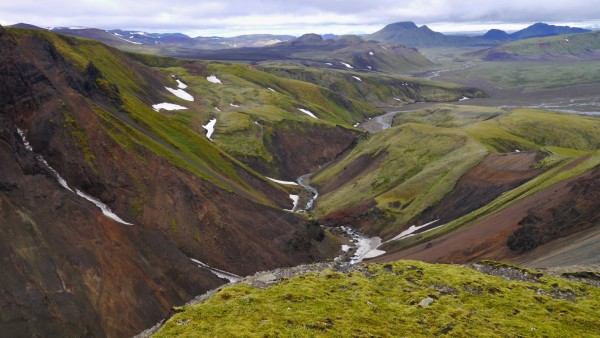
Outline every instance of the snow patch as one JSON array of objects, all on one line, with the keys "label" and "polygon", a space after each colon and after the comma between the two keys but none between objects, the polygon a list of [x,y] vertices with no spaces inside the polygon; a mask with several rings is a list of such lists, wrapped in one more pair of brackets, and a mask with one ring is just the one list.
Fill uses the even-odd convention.
[{"label": "snow patch", "polygon": [[212,140],[211,137],[214,131],[214,127],[217,121],[217,119],[216,118],[212,118],[206,125],[202,125],[203,128],[207,130],[207,134],[206,135],[209,140]]},{"label": "snow patch", "polygon": [[300,111],[308,115],[313,118],[318,119],[313,113],[308,110],[301,108],[296,108]]},{"label": "snow patch", "polygon": [[167,90],[176,96],[184,100],[190,101],[194,101],[194,100],[193,96],[186,92],[182,89],[175,89],[167,87],[165,87]]},{"label": "snow patch", "polygon": [[[52,168],[42,156],[36,153],[36,159],[47,167],[56,178],[60,185],[67,190],[71,192],[75,192],[78,195],[90,201],[100,208],[103,214],[108,217],[120,223],[128,225],[133,225],[130,223],[126,222],[112,212],[108,206],[97,199],[77,189],[74,191],[68,185],[66,181],[56,170]],[[17,128],[18,135],[20,135],[27,150],[34,152],[30,144],[26,139],[24,133],[21,129]]]},{"label": "snow patch", "polygon": [[369,55],[373,56],[375,54],[371,51],[370,50]]},{"label": "snow patch", "polygon": [[[297,207],[299,199],[299,195],[296,195],[290,194],[289,197],[293,202],[293,206],[291,210],[291,211],[295,211]],[[288,211],[290,211],[289,209]]]},{"label": "snow patch", "polygon": [[271,92],[276,92],[274,89],[269,87],[268,90],[273,91]]},{"label": "snow patch", "polygon": [[514,152],[518,153],[522,152],[518,149],[515,149]]},{"label": "snow patch", "polygon": [[372,70],[372,67],[368,65],[367,68],[370,70]]},{"label": "snow patch", "polygon": [[120,36],[115,36],[118,38],[129,43],[137,45],[142,45],[142,43],[140,42],[136,42],[128,40]]},{"label": "snow patch", "polygon": [[349,64],[344,62],[339,62],[342,64],[346,67],[351,69],[355,68],[353,66]]},{"label": "snow patch", "polygon": [[176,81],[178,84],[178,88],[182,89],[186,89],[188,86],[182,82],[178,79],[176,79]]},{"label": "snow patch", "polygon": [[341,250],[345,252],[348,252],[350,248],[350,246],[348,245],[342,245]]},{"label": "snow patch", "polygon": [[175,104],[169,103],[164,102],[166,103],[161,103],[152,105],[152,106],[155,111],[159,111],[161,109],[170,110],[168,111],[174,110],[178,110],[189,109],[186,107]]},{"label": "snow patch", "polygon": [[221,80],[219,79],[213,74],[213,75],[207,77],[207,80],[212,83],[218,84],[222,84]]},{"label": "snow patch", "polygon": [[290,181],[285,181],[274,179],[275,178],[265,177],[268,179],[272,181],[280,184],[289,185],[298,185],[298,183]]},{"label": "snow patch", "polygon": [[457,101],[461,102],[460,101],[468,100],[469,98],[465,96],[462,97],[462,98]]},{"label": "snow patch", "polygon": [[230,103],[231,108],[232,107],[239,108],[240,106],[236,104]]},{"label": "snow patch", "polygon": [[362,82],[361,78],[357,76],[352,76],[352,77],[360,82]]},{"label": "snow patch", "polygon": [[213,273],[215,275],[220,278],[226,279],[230,281],[232,283],[236,282],[241,279],[241,277],[232,273],[212,267],[207,264],[195,259],[191,258],[190,258],[194,263],[198,264],[199,267],[202,267],[207,269]]},{"label": "snow patch", "polygon": [[327,64],[325,65],[333,66],[333,64],[328,62],[324,64]]},{"label": "snow patch", "polygon": [[221,112],[221,110],[217,107],[215,107],[213,108],[219,112]]},{"label": "snow patch", "polygon": [[394,97],[393,99],[397,101],[403,101],[401,99],[397,98]]},{"label": "snow patch", "polygon": [[564,41],[569,42],[569,39],[567,38],[565,38]]},{"label": "snow patch", "polygon": [[418,226],[413,225],[408,228],[410,229],[405,230],[393,238],[387,241],[388,242],[404,238],[410,236],[416,231],[427,226],[439,221],[439,219],[428,223]]},{"label": "snow patch", "polygon": [[109,218],[110,218],[120,223],[128,225],[132,225],[132,223],[129,223],[123,220],[111,211],[110,208],[99,200],[79,190],[76,190],[77,195],[78,195],[84,198],[93,203],[99,208],[100,208],[103,214]]}]

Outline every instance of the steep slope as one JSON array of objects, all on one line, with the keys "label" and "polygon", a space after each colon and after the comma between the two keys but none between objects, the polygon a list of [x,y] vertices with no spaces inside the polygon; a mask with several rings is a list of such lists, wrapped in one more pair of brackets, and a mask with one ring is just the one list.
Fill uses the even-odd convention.
[{"label": "steep slope", "polygon": [[533,60],[552,61],[561,61],[594,60],[600,58],[600,32],[595,31],[589,33],[571,34],[547,37],[526,39],[479,51],[469,54],[485,61],[529,61]]},{"label": "steep slope", "polygon": [[[250,280],[224,288],[202,302],[182,307],[155,336],[159,337],[232,335],[253,336],[286,336],[303,337],[326,336],[399,336],[426,337],[447,335],[454,336],[515,336],[525,334],[548,336],[595,336],[600,320],[593,313],[598,310],[599,287],[581,283],[579,277],[572,280],[544,275],[536,271],[487,261],[474,264],[469,267],[437,264],[433,265],[415,261],[402,261],[384,265],[370,264],[342,272],[326,269],[300,275],[263,288],[253,287]],[[581,275],[589,274],[589,283],[597,282],[598,272],[582,270]]]},{"label": "steep slope", "polygon": [[419,27],[412,22],[399,22],[387,25],[379,31],[365,36],[365,39],[395,44],[403,45],[411,47],[439,47],[462,46],[483,46],[496,44],[488,40],[475,38],[466,36],[452,36],[433,31],[425,25]]},{"label": "steep slope", "polygon": [[[505,219],[485,230],[478,225],[514,206],[527,195],[544,202],[544,190],[553,184],[561,184],[595,168],[599,164],[600,122],[597,118],[552,113],[530,110],[506,110],[491,108],[441,105],[422,110],[398,114],[394,120],[395,127],[375,134],[359,143],[348,155],[317,173],[312,180],[319,187],[320,195],[315,211],[322,223],[333,225],[350,225],[392,241],[381,247],[389,253],[376,260],[391,260],[409,257],[412,251],[438,252],[445,257],[442,261],[465,262],[478,258],[517,259],[522,248],[532,243],[537,245],[598,225],[594,213],[596,206],[587,198],[575,198],[581,188],[565,195],[557,204],[565,203],[567,209],[557,209],[550,204],[542,206],[527,219],[524,214],[513,224]],[[566,211],[570,207],[577,209],[582,216],[579,223],[570,222],[568,226],[558,222],[552,228],[546,223],[550,218],[560,219],[553,209]],[[456,251],[465,252],[463,260],[451,255],[447,245],[436,245],[435,238],[445,234],[455,239]],[[464,227],[475,237],[466,240],[453,231]],[[485,251],[483,256],[475,249],[479,242]],[[515,254],[506,255],[514,243]],[[525,228],[517,231],[519,221]],[[517,215],[507,210],[506,215]],[[566,203],[567,198],[575,204]]]},{"label": "steep slope", "polygon": [[[134,334],[164,316],[172,305],[223,282],[188,259],[194,258],[213,266],[239,274],[330,257],[337,251],[337,244],[321,230],[307,227],[302,216],[283,211],[292,207],[288,191],[265,179],[218,148],[207,138],[176,117],[153,110],[151,105],[166,99],[180,101],[163,87],[173,87],[166,75],[141,65],[120,52],[94,41],[65,37],[42,31],[11,29],[7,32],[1,29],[0,97],[3,131],[2,204],[3,250],[10,259],[5,266],[8,289],[2,298],[2,332],[26,335],[49,331],[62,335],[126,336]],[[92,203],[57,184],[58,173],[69,186],[106,204],[125,224],[117,224],[101,214]],[[23,140],[15,140],[17,126],[30,143],[30,151]],[[69,308],[58,311],[53,303],[57,296]],[[119,293],[125,300],[115,301],[113,295]]]}]

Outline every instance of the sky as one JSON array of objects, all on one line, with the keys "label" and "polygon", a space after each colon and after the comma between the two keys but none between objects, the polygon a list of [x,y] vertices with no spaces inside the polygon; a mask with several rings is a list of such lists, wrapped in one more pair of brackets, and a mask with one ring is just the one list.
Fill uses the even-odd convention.
[{"label": "sky", "polygon": [[43,27],[68,26],[91,27],[105,29],[127,29],[151,32],[181,32],[193,36],[230,36],[259,33],[300,35],[306,33],[362,34],[377,31],[387,24],[402,21],[412,21],[419,25],[427,25],[434,30],[444,32],[484,31],[491,28],[498,28],[506,30],[518,30],[536,22],[541,22],[582,27],[592,26],[600,29],[600,5],[598,0],[432,0],[327,0],[167,0],[5,0],[0,5],[0,24],[7,25],[23,22]]}]

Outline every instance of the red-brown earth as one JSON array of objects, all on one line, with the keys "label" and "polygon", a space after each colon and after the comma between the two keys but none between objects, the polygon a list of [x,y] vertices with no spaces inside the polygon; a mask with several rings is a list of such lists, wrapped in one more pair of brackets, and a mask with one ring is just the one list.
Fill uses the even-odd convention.
[{"label": "red-brown earth", "polygon": [[[335,242],[300,216],[281,210],[291,206],[287,192],[259,178],[238,164],[231,164],[248,187],[238,186],[221,172],[209,171],[209,176],[230,188],[224,189],[183,169],[139,144],[123,146],[106,132],[110,125],[93,111],[93,105],[101,107],[122,123],[159,141],[145,126],[133,120],[123,108],[118,87],[98,88],[94,80],[103,75],[91,64],[82,72],[68,62],[50,42],[33,34],[16,38],[0,29],[0,102],[1,142],[0,198],[2,210],[0,224],[3,264],[0,279],[0,332],[12,336],[54,335],[59,336],[130,336],[152,325],[166,315],[171,307],[224,282],[191,262],[188,257],[195,258],[212,266],[241,275],[282,266],[288,266],[332,257],[338,249]],[[18,137],[16,127],[23,129],[36,154],[40,154],[71,186],[98,198],[124,220],[135,225],[123,225],[108,219],[91,203],[63,189],[45,166],[39,163]],[[162,98],[160,93],[166,84],[164,76],[131,60],[123,53],[112,51],[141,83],[143,101],[149,105]],[[82,138],[87,140],[87,151],[82,144]],[[186,158],[171,146],[174,154]],[[201,170],[208,170],[199,164],[194,164]]]}]

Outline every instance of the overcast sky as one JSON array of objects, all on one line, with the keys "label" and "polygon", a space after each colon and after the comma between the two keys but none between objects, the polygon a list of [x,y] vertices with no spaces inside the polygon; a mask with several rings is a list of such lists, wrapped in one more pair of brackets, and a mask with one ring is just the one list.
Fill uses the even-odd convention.
[{"label": "overcast sky", "polygon": [[419,25],[426,24],[435,30],[443,32],[481,30],[495,27],[513,31],[539,21],[550,23],[600,27],[600,1],[594,0],[433,0],[214,0],[2,0],[0,6],[0,24],[7,25],[23,22],[45,27],[62,26],[81,26],[108,29],[116,28],[141,30],[153,32],[182,32],[193,36],[202,35],[214,35],[229,36],[252,33],[266,33],[299,35],[307,32],[344,34],[351,33],[371,33],[390,23],[401,21],[413,21]]}]

